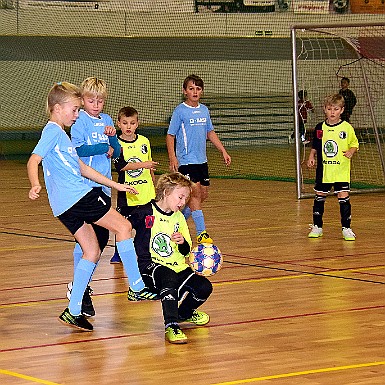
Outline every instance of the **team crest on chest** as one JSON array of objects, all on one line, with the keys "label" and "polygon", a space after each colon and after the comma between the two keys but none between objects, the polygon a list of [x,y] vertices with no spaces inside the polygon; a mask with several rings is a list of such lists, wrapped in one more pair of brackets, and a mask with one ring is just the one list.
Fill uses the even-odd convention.
[{"label": "team crest on chest", "polygon": [[323,149],[326,156],[327,157],[329,158],[334,157],[337,155],[338,151],[338,147],[337,143],[333,140],[329,140],[325,142]]},{"label": "team crest on chest", "polygon": [[[140,176],[143,172],[143,168],[139,168],[141,169],[131,170],[127,170],[126,173],[132,178],[136,178]],[[137,157],[132,157],[127,160],[127,163],[137,163],[142,161]]]},{"label": "team crest on chest", "polygon": [[147,154],[148,152],[148,148],[146,144],[142,144],[141,148],[141,152],[144,154]]},{"label": "team crest on chest", "polygon": [[147,215],[145,218],[145,227],[148,229],[153,227],[154,225],[155,220],[155,216],[151,215]]},{"label": "team crest on chest", "polygon": [[173,250],[171,246],[171,239],[169,235],[164,233],[158,233],[153,237],[152,244],[152,248],[156,254],[163,258],[166,258],[171,256],[173,252]]},{"label": "team crest on chest", "polygon": [[347,137],[347,133],[345,131],[341,131],[339,134],[339,138],[342,139],[346,139]]}]

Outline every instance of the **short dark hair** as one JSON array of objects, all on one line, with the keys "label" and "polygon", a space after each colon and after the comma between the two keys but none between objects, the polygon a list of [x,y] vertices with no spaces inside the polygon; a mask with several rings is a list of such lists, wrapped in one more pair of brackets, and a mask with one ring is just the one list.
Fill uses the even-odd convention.
[{"label": "short dark hair", "polygon": [[119,122],[120,120],[123,116],[128,117],[129,117],[133,116],[138,115],[138,111],[134,108],[129,106],[125,106],[120,109],[118,113],[118,118]]},{"label": "short dark hair", "polygon": [[188,82],[192,81],[195,85],[202,88],[203,91],[204,87],[204,83],[203,80],[199,76],[192,74],[188,76],[187,76],[184,81],[183,84],[183,89],[186,90]]},{"label": "short dark hair", "polygon": [[307,91],[305,90],[300,90],[298,93],[298,98],[300,99],[304,99],[307,95]]},{"label": "short dark hair", "polygon": [[345,80],[343,81],[347,81],[348,84],[350,84],[350,79],[347,77],[343,77],[342,76],[341,81]]}]

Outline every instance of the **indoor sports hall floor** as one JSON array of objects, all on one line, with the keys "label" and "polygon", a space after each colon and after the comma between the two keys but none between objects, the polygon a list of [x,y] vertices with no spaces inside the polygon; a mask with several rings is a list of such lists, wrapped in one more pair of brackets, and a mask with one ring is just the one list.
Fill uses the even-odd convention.
[{"label": "indoor sports hall floor", "polygon": [[66,306],[66,283],[71,280],[73,241],[60,222],[52,217],[45,193],[36,202],[28,201],[29,184],[24,163],[16,161],[0,161],[0,176],[2,183],[0,222],[0,384],[13,385],[37,384],[66,385],[132,384],[137,385],[220,385],[239,384],[306,385],[383,385],[385,381],[385,234],[385,193],[352,195],[353,220],[352,227],[357,235],[356,242],[346,242],[341,237],[337,199],[329,196],[326,205],[323,239],[307,239],[308,225],[311,221],[312,199],[297,201],[294,183],[244,180],[213,180],[209,199],[205,207],[208,228],[224,257],[223,269],[212,278],[214,292],[202,309],[210,314],[211,322],[205,327],[182,324],[190,342],[184,346],[165,343],[160,302],[131,303],[126,300],[127,283],[121,266],[110,265],[109,260],[114,248],[108,247],[95,274],[93,283],[95,312],[93,333],[77,332],[59,323],[58,316]]}]

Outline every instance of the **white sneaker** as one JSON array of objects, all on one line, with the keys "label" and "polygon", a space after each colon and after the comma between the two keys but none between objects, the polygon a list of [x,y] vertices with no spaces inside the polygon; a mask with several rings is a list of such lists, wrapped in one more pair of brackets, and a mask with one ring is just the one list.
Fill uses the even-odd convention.
[{"label": "white sneaker", "polygon": [[349,241],[354,241],[356,237],[354,233],[351,228],[347,228],[343,227],[342,230],[342,235],[344,239],[344,240]]},{"label": "white sneaker", "polygon": [[323,229],[319,227],[316,225],[310,225],[310,229],[311,229],[310,233],[308,235],[309,238],[318,238],[323,236]]}]

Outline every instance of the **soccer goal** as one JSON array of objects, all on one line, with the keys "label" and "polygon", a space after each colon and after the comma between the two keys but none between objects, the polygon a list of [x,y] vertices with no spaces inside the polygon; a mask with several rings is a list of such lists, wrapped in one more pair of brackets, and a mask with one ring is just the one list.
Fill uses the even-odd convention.
[{"label": "soccer goal", "polygon": [[360,150],[352,159],[351,186],[353,192],[364,192],[385,191],[385,165],[384,160],[385,136],[385,23],[368,24],[312,25],[296,25],[291,28],[292,50],[293,88],[295,137],[297,194],[299,199],[313,196],[313,187],[315,175],[315,169],[308,170],[306,163],[310,148],[310,144],[303,144],[299,138],[298,91],[307,90],[307,98],[314,105],[314,113],[309,111],[306,126],[306,138],[310,139],[315,125],[324,119],[322,106],[325,96],[339,92],[341,79],[345,77],[350,80],[349,88],[354,92],[357,102],[349,119],[354,128],[360,144]]}]

